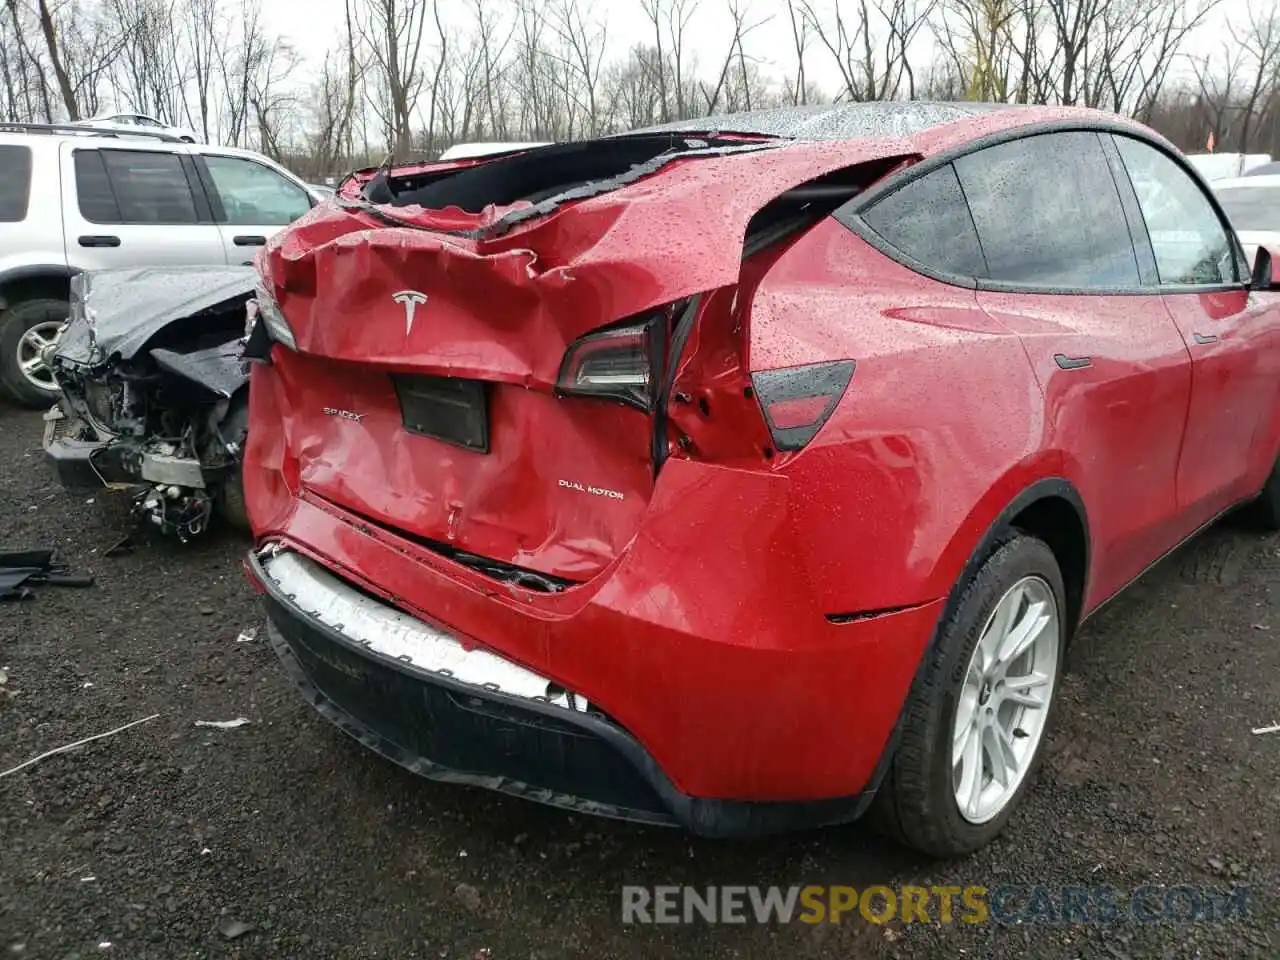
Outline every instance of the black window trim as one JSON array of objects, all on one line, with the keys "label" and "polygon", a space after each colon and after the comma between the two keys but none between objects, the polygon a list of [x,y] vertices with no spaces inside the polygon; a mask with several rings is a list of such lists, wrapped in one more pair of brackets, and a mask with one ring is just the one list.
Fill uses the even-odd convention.
[{"label": "black window trim", "polygon": [[179,155],[184,173],[186,177],[194,198],[198,222],[203,224],[216,223],[211,200],[207,187],[200,174],[197,166],[190,154],[184,153]]},{"label": "black window trim", "polygon": [[206,157],[210,156],[228,159],[241,160],[258,166],[285,180],[301,191],[311,210],[316,206],[316,200],[308,190],[286,177],[277,169],[254,158],[222,153],[215,151],[201,151],[194,154],[195,164],[213,210],[214,221],[220,225],[226,226],[229,220],[219,191],[206,162]]},{"label": "black window trim", "polygon": [[1140,283],[1147,288],[1160,288],[1158,267],[1145,219],[1134,187],[1112,134],[1099,133],[1098,138],[1115,183],[1137,261]]},{"label": "black window trim", "polygon": [[[906,254],[877,234],[860,215],[879,201],[916,180],[969,154],[1008,142],[1052,133],[1091,132],[1099,136],[1106,154],[1107,140],[1103,133],[1128,137],[1148,145],[1171,157],[1200,187],[1234,244],[1238,246],[1239,241],[1207,183],[1192,166],[1159,140],[1124,123],[1104,120],[1064,120],[1024,124],[969,141],[957,147],[929,156],[886,177],[853,198],[833,213],[834,218],[880,252],[916,273],[948,285],[981,291],[1076,296],[1156,296],[1166,294],[1195,293],[1199,294],[1249,289],[1248,277],[1229,284],[1201,285],[1159,285],[1157,276],[1155,284],[1133,287],[1055,286],[1018,283],[954,274],[936,269]],[[1142,283],[1142,255],[1135,242],[1134,251],[1139,263],[1139,278]],[[1125,191],[1117,184],[1123,208]]]}]

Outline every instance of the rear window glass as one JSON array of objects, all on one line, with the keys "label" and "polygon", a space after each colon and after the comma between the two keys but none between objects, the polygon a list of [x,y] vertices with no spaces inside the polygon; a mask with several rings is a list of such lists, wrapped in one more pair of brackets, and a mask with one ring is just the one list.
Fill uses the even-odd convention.
[{"label": "rear window glass", "polygon": [[80,211],[87,221],[97,223],[148,224],[195,224],[197,219],[193,195],[179,156],[165,152],[114,150],[79,150],[75,152],[76,180]]},{"label": "rear window glass", "polygon": [[30,148],[18,145],[0,145],[0,222],[20,222],[26,218],[30,195],[32,168],[32,156]]},{"label": "rear window glass", "polygon": [[953,168],[949,164],[893,192],[863,214],[863,221],[887,242],[923,265],[943,273],[969,277],[984,276],[985,265],[973,222]]},{"label": "rear window glass", "polygon": [[1280,187],[1265,186],[1251,187],[1240,187],[1221,188],[1217,193],[1218,200],[1232,225],[1238,231],[1257,231],[1280,232]]}]

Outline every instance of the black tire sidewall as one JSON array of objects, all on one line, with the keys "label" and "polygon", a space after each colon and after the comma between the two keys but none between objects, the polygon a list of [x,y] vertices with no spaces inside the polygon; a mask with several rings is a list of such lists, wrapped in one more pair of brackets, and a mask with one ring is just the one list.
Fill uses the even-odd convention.
[{"label": "black tire sidewall", "polygon": [[243,461],[244,445],[248,427],[247,387],[243,392],[236,394],[228,411],[218,428],[226,440],[239,443],[240,453],[236,464],[224,479],[218,490],[216,504],[219,513],[224,522],[237,531],[248,532],[250,528],[248,520],[243,484]]},{"label": "black tire sidewall", "polygon": [[57,394],[44,392],[31,385],[18,366],[16,354],[19,342],[25,333],[35,325],[52,320],[65,321],[70,313],[69,301],[52,298],[42,298],[20,302],[0,313],[0,391],[21,405],[37,409],[53,406],[57,401]]},{"label": "black tire sidewall", "polygon": [[[1034,780],[1052,724],[1059,693],[1066,642],[1066,616],[1065,591],[1060,570],[1051,550],[1041,540],[1019,535],[999,547],[983,565],[964,594],[942,637],[943,655],[939,665],[945,679],[938,687],[935,748],[929,775],[929,789],[938,799],[936,806],[945,833],[959,841],[958,847],[974,850],[999,834]],[[1047,583],[1055,596],[1060,631],[1057,672],[1044,728],[1029,769],[1001,814],[984,824],[974,825],[961,816],[954,797],[952,755],[953,725],[958,699],[972,654],[999,600],[1015,583],[1027,576],[1038,576]]]},{"label": "black tire sidewall", "polygon": [[[1062,575],[1052,551],[1039,539],[1010,530],[1001,535],[974,573],[955,587],[904,707],[904,720],[894,757],[872,805],[872,822],[894,839],[931,856],[948,858],[966,855],[990,842],[1004,827],[1034,781],[1052,726],[1059,694],[1066,643],[1070,634]],[[997,603],[1014,583],[1032,574],[1048,583],[1058,605],[1060,636],[1057,677],[1041,737],[1025,777],[1000,814],[985,824],[971,824],[960,815],[952,785],[952,730],[958,699],[973,650]]]},{"label": "black tire sidewall", "polygon": [[1261,531],[1272,532],[1280,530],[1280,459],[1277,459],[1257,499],[1250,503],[1244,512],[1250,523]]}]

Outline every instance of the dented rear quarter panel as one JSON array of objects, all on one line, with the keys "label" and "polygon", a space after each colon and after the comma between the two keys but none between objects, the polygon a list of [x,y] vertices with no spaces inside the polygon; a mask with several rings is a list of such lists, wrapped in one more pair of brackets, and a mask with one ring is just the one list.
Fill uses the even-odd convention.
[{"label": "dented rear quarter panel", "polygon": [[1045,450],[1044,400],[1021,341],[979,307],[975,291],[921,277],[879,252],[830,217],[795,243],[778,261],[756,289],[751,307],[750,366],[760,371],[842,358],[856,361],[854,376],[842,400],[810,446],[777,467],[790,480],[793,523],[807,532],[803,552],[817,601],[826,613],[859,612],[910,605],[946,596],[992,521],[1026,486],[1056,472],[1059,457]]}]

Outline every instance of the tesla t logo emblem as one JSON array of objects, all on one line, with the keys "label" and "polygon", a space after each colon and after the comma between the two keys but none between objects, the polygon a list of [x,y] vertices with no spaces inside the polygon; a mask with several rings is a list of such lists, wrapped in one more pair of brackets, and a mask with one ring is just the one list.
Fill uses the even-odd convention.
[{"label": "tesla t logo emblem", "polygon": [[393,300],[404,305],[406,320],[406,338],[411,332],[417,306],[427,301],[427,296],[420,292],[412,290],[405,290],[393,294]]}]

